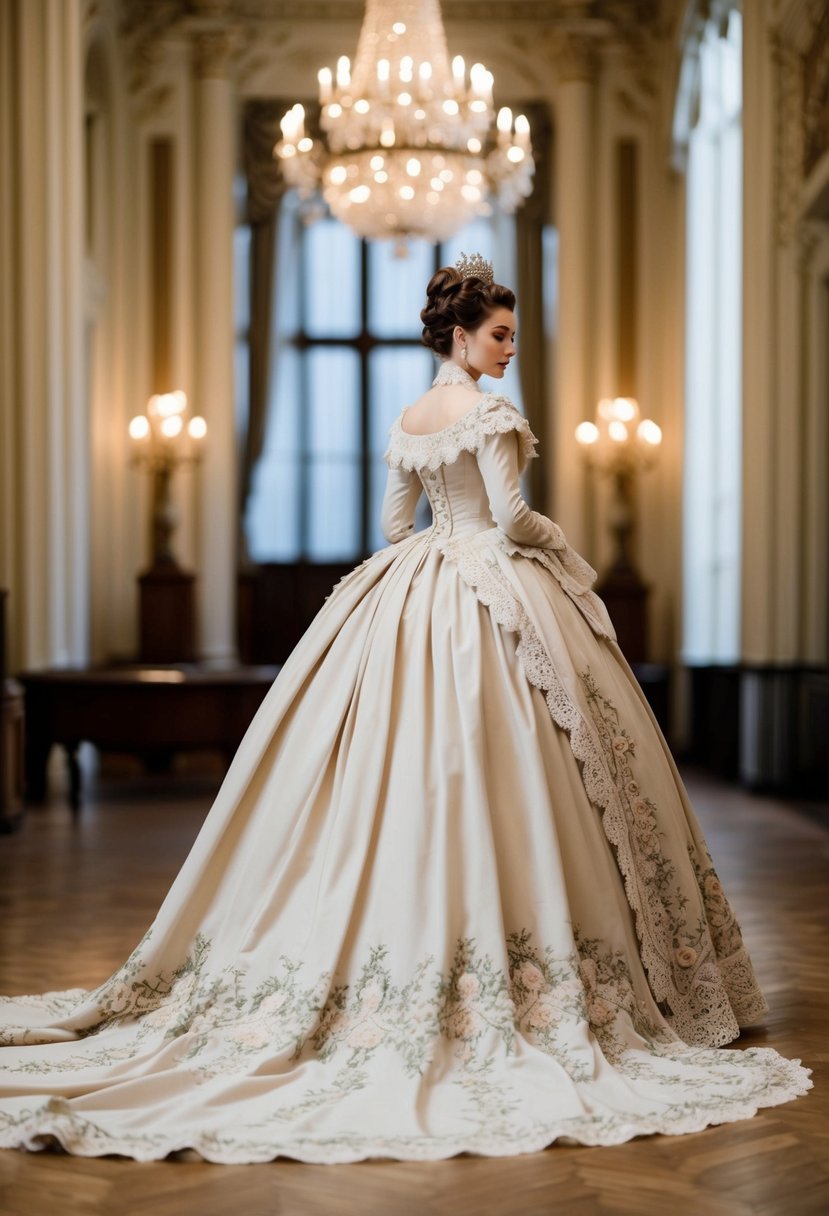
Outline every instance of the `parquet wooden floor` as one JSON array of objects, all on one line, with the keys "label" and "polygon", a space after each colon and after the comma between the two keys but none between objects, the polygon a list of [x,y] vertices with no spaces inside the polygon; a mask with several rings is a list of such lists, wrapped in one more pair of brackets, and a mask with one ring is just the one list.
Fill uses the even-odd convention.
[{"label": "parquet wooden floor", "polygon": [[[829,1084],[826,1037],[829,1004],[829,809],[755,798],[692,773],[689,786],[721,872],[736,905],[772,1010],[765,1027],[744,1036],[747,1043],[772,1045],[814,1067],[815,1089],[806,1097],[744,1121],[681,1137],[650,1137],[612,1148],[553,1147],[542,1153],[501,1160],[466,1158],[428,1164],[370,1163],[322,1168],[287,1162],[250,1166],[215,1166],[192,1160],[145,1164],[115,1159],[79,1159],[56,1153],[0,1152],[0,1212],[5,1216],[299,1216],[431,1216],[436,1213],[466,1216],[817,1216],[829,1213]],[[76,825],[60,799],[44,810],[31,810],[19,835],[0,839],[0,991],[21,992],[99,983],[121,962],[146,927],[187,850],[212,796],[214,782],[189,776],[171,786],[150,778],[98,780],[94,797]]]}]

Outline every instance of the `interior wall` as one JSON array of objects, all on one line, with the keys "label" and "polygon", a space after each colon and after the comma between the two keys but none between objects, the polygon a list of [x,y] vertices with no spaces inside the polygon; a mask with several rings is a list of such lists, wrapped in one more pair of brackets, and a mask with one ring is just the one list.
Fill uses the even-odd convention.
[{"label": "interior wall", "polygon": [[[166,6],[176,19],[168,25],[146,6],[112,0],[54,6],[17,0],[3,11],[0,68],[17,58],[26,72],[0,71],[3,134],[0,170],[2,263],[18,267],[0,286],[2,349],[0,579],[10,587],[13,667],[130,654],[135,645],[135,576],[146,561],[146,479],[128,465],[127,422],[160,387],[182,387],[211,424],[208,467],[175,479],[182,522],[175,539],[180,558],[200,574],[203,648],[218,660],[232,657],[235,522],[231,299],[210,314],[216,254],[230,255],[234,132],[246,96],[313,95],[316,67],[357,46],[358,17],[238,19],[233,4],[215,4],[195,22],[184,5]],[[681,60],[682,12],[648,32],[629,27],[562,28],[548,18],[509,20],[498,10],[471,23],[454,4],[447,19],[448,44],[487,62],[504,94],[548,103],[554,116],[554,211],[560,260],[557,333],[547,391],[549,509],[575,545],[601,570],[609,558],[605,485],[588,475],[573,436],[575,423],[592,416],[599,396],[616,395],[626,374],[642,407],[664,430],[658,465],[641,479],[638,556],[651,589],[651,658],[671,662],[676,650],[681,599],[679,552],[682,466],[683,178],[671,160],[670,130]],[[762,617],[762,596],[781,596],[772,576],[789,534],[753,528],[757,513],[772,525],[764,494],[783,477],[776,416],[764,360],[776,333],[763,293],[780,270],[772,238],[773,168],[767,125],[774,129],[775,65],[763,40],[779,15],[775,2],[765,0],[762,19],[747,35],[747,108],[753,111],[752,180],[759,183],[748,219],[753,279],[746,281],[746,362],[754,444],[745,462],[753,484],[746,506],[746,600],[756,607],[744,628],[746,657],[768,654],[780,628]],[[107,207],[102,245],[84,260],[81,199],[75,202],[48,274],[35,237],[47,226],[51,180],[81,181],[84,78],[96,84],[106,168],[94,188]],[[158,139],[169,140],[171,151],[169,386],[153,383],[150,148]],[[29,384],[46,314],[70,326],[68,302],[76,297],[92,335],[89,387],[78,378],[85,362],[82,331],[59,341],[72,376]],[[619,143],[636,150],[635,293],[620,292]],[[59,21],[63,66],[49,77],[38,20]],[[28,80],[49,79],[61,141],[49,135]],[[808,506],[812,550],[818,548],[820,497],[816,482]],[[219,349],[221,392],[203,403],[214,377],[208,361]],[[37,153],[60,144],[67,150],[39,174]],[[810,655],[820,653],[815,611],[809,610]],[[633,335],[636,351],[620,349],[620,334]],[[626,300],[635,308],[635,319],[619,316]],[[805,596],[806,561],[795,598]]]}]

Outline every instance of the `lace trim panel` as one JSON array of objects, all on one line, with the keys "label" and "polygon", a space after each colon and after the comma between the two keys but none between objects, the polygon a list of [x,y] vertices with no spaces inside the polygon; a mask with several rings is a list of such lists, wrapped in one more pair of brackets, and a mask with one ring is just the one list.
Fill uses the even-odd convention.
[{"label": "lace trim panel", "polygon": [[517,433],[519,444],[519,468],[522,473],[530,460],[536,456],[537,441],[526,420],[508,398],[487,392],[477,405],[448,427],[434,433],[423,435],[412,435],[402,429],[398,417],[389,430],[390,440],[384,459],[390,467],[421,471],[425,469],[436,470],[441,464],[454,464],[463,452],[477,454],[488,436],[513,431]]},{"label": "lace trim panel", "polygon": [[[692,925],[683,912],[685,897],[674,884],[675,872],[668,859],[661,856],[658,835],[653,829],[654,805],[639,795],[638,786],[617,758],[623,744],[630,746],[624,734],[614,734],[603,721],[597,729],[594,713],[583,714],[558,675],[551,658],[519,598],[500,568],[497,553],[489,546],[470,544],[467,537],[441,545],[445,557],[455,563],[460,575],[500,626],[520,636],[516,652],[529,682],[543,692],[553,721],[568,735],[573,755],[580,762],[584,788],[589,799],[602,814],[603,829],[614,851],[633,916],[650,987],[669,1024],[686,1044],[717,1047],[737,1037],[740,1023],[752,1023],[766,1008],[732,914],[734,954],[718,960],[707,922]],[[599,697],[588,672],[580,676],[589,702]],[[643,822],[637,830],[637,807]]]}]

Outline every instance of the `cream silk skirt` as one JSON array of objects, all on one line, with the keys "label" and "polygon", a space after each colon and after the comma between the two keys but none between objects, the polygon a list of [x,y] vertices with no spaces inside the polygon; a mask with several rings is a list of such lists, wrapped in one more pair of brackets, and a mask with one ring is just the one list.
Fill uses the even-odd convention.
[{"label": "cream silk skirt", "polygon": [[318,1163],[372,1158],[435,1159],[463,1152],[505,1156],[539,1149],[560,1137],[592,1145],[617,1143],[642,1133],[681,1133],[744,1117],[805,1092],[808,1072],[769,1049],[721,1049],[765,1009],[734,919],[662,736],[614,640],[601,636],[541,560],[495,549],[488,536],[442,547],[415,536],[376,554],[340,583],[269,691],[237,754],[202,830],[152,926],[123,967],[99,988],[0,1000],[0,1146],[36,1148],[56,1140],[71,1153],[155,1159],[187,1147],[216,1162],[251,1162],[286,1156]]}]

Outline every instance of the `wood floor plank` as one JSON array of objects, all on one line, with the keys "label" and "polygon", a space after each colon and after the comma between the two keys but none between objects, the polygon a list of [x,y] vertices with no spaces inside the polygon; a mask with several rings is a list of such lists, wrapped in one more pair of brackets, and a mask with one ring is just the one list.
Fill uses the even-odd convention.
[{"label": "wood floor plank", "polygon": [[[815,1070],[815,1088],[806,1098],[762,1112],[755,1118],[685,1136],[643,1138],[612,1148],[555,1146],[542,1153],[497,1160],[465,1158],[433,1163],[370,1162],[344,1166],[312,1166],[289,1162],[250,1166],[217,1166],[186,1159],[144,1165],[125,1160],[73,1158],[57,1152],[0,1152],[0,1211],[5,1216],[249,1216],[444,1216],[752,1216],[825,1216],[829,1209],[829,968],[829,808],[758,798],[692,773],[688,784],[723,879],[737,909],[771,1009],[764,1025],[745,1033],[742,1042],[801,1058]],[[0,840],[0,991],[12,993],[99,984],[116,968],[139,940],[192,842],[215,790],[215,777],[186,774],[175,781],[149,776],[99,778],[78,823],[57,796],[47,808],[29,811],[21,833]]]}]

